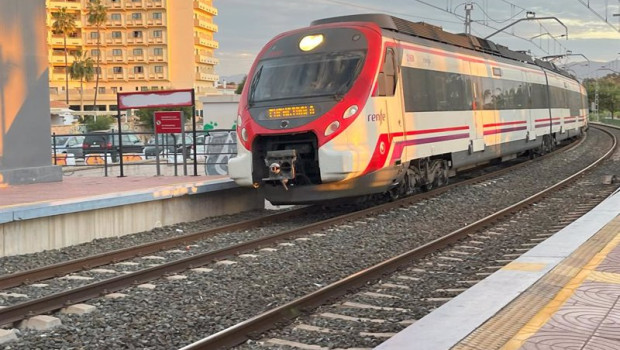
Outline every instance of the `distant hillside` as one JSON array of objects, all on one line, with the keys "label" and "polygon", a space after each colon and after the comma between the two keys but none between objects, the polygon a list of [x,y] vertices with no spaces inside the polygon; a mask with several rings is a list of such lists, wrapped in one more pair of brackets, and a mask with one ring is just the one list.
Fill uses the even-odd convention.
[{"label": "distant hillside", "polygon": [[582,62],[578,62],[570,63],[565,66],[560,66],[560,68],[564,68],[570,73],[574,74],[580,81],[587,78],[599,78],[613,73],[613,71],[620,72],[620,62],[618,61],[601,62],[593,61],[588,62],[584,61]]}]

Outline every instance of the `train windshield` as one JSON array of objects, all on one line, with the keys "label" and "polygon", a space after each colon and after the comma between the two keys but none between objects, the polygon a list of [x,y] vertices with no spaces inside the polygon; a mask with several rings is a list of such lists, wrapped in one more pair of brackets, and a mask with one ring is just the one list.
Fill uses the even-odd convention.
[{"label": "train windshield", "polygon": [[351,52],[325,53],[301,57],[297,56],[266,60],[258,66],[251,83],[249,100],[250,104],[261,102],[299,98],[329,96],[339,99],[349,90],[362,68],[366,52],[358,51]]}]

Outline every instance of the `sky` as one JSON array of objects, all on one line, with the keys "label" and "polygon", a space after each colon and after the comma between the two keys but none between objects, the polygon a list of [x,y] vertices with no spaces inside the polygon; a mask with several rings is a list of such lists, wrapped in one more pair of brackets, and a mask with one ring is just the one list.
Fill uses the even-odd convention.
[{"label": "sky", "polygon": [[[464,33],[465,0],[213,0],[214,5],[219,11],[213,21],[220,27],[214,38],[219,42],[219,48],[214,51],[220,61],[215,70],[221,76],[247,74],[256,55],[269,40],[280,33],[307,26],[315,19],[362,13],[385,13],[415,22],[421,21],[442,27],[447,32]],[[582,54],[592,61],[612,61],[611,68],[620,71],[620,32],[606,23],[583,4],[589,2],[591,9],[604,17],[616,28],[620,28],[620,16],[612,16],[620,13],[620,0],[477,0],[473,2],[472,19],[472,34],[483,38],[499,29],[525,17],[527,11],[535,12],[535,17],[556,17],[561,23],[552,20],[522,21],[489,39],[515,50],[530,50],[534,57],[564,54],[569,49],[573,55],[555,62],[568,65],[583,60]],[[563,36],[568,31],[568,40]],[[530,38],[542,34],[537,38]]]}]

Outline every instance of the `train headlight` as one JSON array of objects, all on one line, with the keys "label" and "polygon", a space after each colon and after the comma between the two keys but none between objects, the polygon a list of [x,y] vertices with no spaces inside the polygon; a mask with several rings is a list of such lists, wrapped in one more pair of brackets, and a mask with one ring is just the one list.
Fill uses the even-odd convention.
[{"label": "train headlight", "polygon": [[321,33],[316,35],[308,35],[302,38],[300,42],[299,43],[299,48],[303,51],[305,52],[310,51],[314,49],[322,43],[324,39],[324,37]]},{"label": "train headlight", "polygon": [[248,136],[246,128],[242,128],[241,131],[241,136],[244,142],[247,142],[248,138]]},{"label": "train headlight", "polygon": [[327,127],[324,133],[325,136],[328,136],[337,131],[340,126],[340,124],[338,121],[334,121]]},{"label": "train headlight", "polygon": [[358,106],[356,105],[352,105],[344,112],[343,117],[345,119],[349,118],[355,115],[358,111]]}]

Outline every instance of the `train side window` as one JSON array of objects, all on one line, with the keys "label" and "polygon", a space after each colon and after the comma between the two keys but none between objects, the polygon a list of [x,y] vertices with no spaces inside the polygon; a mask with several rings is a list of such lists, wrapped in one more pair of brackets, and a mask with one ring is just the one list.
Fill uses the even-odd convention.
[{"label": "train side window", "polygon": [[495,100],[493,97],[494,86],[493,85],[493,79],[484,77],[486,78],[481,78],[481,85],[482,97],[483,103],[480,109],[487,110],[492,110],[496,109],[495,106]]},{"label": "train side window", "polygon": [[396,85],[397,80],[396,57],[394,50],[391,48],[387,48],[386,50],[383,67],[378,77],[378,96],[394,96]]}]

